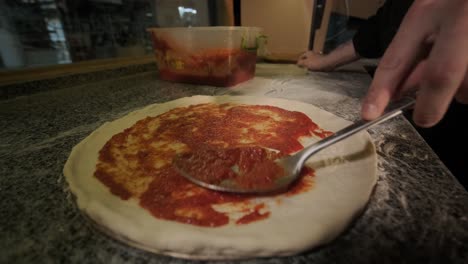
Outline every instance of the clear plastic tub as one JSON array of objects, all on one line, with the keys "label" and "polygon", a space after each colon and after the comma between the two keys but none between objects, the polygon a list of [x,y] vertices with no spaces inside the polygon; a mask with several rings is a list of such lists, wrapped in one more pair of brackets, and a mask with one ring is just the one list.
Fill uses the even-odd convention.
[{"label": "clear plastic tub", "polygon": [[189,28],[149,28],[148,31],[151,35],[160,78],[164,80],[179,82],[209,85],[226,87],[235,85],[248,80],[254,77],[257,58],[257,51],[263,37],[262,33],[262,29],[254,27],[193,27]]}]

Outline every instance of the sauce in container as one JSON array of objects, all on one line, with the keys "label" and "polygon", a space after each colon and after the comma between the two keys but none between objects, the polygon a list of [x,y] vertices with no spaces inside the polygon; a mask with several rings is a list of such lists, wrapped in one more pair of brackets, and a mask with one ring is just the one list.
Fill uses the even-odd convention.
[{"label": "sauce in container", "polygon": [[258,40],[261,37],[259,28],[243,27],[196,27],[194,28],[160,28],[150,29],[151,36],[159,72],[159,77],[163,80],[186,83],[227,87],[235,85],[246,81],[254,77],[257,58]]}]

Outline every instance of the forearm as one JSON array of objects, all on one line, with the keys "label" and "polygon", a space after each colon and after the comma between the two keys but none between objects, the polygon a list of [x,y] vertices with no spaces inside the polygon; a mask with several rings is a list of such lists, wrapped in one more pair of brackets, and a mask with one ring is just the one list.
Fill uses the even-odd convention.
[{"label": "forearm", "polygon": [[312,71],[331,71],[338,67],[356,60],[359,59],[359,56],[355,49],[352,41],[347,41],[349,42],[344,43],[328,54],[322,55],[316,53],[312,51],[308,51],[303,54],[299,59],[297,63],[300,67],[306,67]]},{"label": "forearm", "polygon": [[340,66],[350,63],[359,59],[360,57],[355,50],[352,41],[348,41],[335,49],[328,54],[323,56],[323,63],[327,65],[328,67],[326,68],[330,68],[334,69]]}]

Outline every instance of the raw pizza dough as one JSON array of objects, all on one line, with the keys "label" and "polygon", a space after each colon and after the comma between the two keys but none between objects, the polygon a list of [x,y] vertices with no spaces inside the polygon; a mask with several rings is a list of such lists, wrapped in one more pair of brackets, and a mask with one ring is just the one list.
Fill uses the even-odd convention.
[{"label": "raw pizza dough", "polygon": [[[264,203],[268,204],[271,214],[267,219],[245,225],[230,224],[215,228],[198,226],[155,218],[146,210],[140,207],[136,199],[124,200],[110,193],[109,189],[94,176],[99,151],[112,136],[121,132],[147,116],[156,116],[174,108],[202,103],[233,103],[276,106],[287,110],[303,112],[322,128],[334,132],[351,123],[309,104],[277,98],[238,96],[192,96],[160,104],[153,104],[117,120],[104,124],[73,148],[64,168],[64,174],[80,210],[97,224],[100,229],[115,238],[132,246],[156,253],[191,259],[235,259],[253,257],[282,256],[293,255],[329,242],[338,236],[366,205],[376,181],[376,157],[374,145],[366,132],[359,133],[322,151],[309,159],[307,164],[315,170],[314,188],[305,193],[289,197],[281,197],[281,204],[270,198],[262,198]],[[303,144],[310,144],[318,138],[304,140]]]}]

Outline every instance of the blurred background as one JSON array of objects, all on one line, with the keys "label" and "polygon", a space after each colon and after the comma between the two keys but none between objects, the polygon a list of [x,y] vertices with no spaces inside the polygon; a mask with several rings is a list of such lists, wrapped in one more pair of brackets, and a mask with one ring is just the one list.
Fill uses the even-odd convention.
[{"label": "blurred background", "polygon": [[55,65],[102,59],[143,56],[152,55],[152,49],[149,36],[145,29],[149,27],[239,26],[258,26],[263,27],[268,38],[268,51],[265,59],[294,61],[300,53],[308,49],[313,49],[319,52],[326,52],[352,37],[360,22],[375,13],[384,0],[362,0],[358,1],[336,0],[159,0],[0,0],[0,71]]}]

